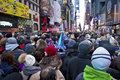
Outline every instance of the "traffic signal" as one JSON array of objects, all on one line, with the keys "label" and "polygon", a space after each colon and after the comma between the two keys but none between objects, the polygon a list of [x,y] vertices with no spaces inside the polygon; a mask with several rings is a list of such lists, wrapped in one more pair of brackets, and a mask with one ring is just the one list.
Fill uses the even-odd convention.
[{"label": "traffic signal", "polygon": [[15,3],[13,6],[13,11],[15,15],[16,13],[16,9],[17,11]]}]

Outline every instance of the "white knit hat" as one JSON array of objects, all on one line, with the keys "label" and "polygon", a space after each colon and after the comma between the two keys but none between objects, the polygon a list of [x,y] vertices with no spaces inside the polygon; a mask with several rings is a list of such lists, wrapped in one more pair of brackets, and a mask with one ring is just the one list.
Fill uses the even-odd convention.
[{"label": "white knit hat", "polygon": [[34,63],[35,65],[35,61],[36,61],[34,56],[30,55],[27,55],[25,59],[25,63],[23,63],[27,66],[33,66]]},{"label": "white knit hat", "polygon": [[96,70],[102,70],[103,71],[108,69],[111,63],[111,59],[110,54],[105,48],[101,47],[97,48],[93,53],[92,56],[91,60],[92,58],[92,62],[91,62],[93,66]]}]

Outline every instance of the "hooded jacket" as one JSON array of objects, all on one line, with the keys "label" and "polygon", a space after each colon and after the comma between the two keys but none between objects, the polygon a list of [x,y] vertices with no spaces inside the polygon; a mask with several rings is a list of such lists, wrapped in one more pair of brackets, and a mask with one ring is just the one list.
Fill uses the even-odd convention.
[{"label": "hooded jacket", "polygon": [[32,66],[24,66],[23,71],[23,73],[27,76],[28,76],[37,72],[41,70],[41,68],[40,67]]},{"label": "hooded jacket", "polygon": [[66,80],[75,80],[75,79],[79,73],[83,72],[86,65],[88,65],[92,66],[90,58],[88,55],[90,51],[90,46],[88,42],[84,41],[80,43],[78,49],[79,53],[78,56],[74,57],[69,60],[66,74]]},{"label": "hooded jacket", "polygon": [[84,73],[83,74],[84,80],[112,80],[112,79],[111,75],[103,71],[96,70],[89,66],[86,66],[85,70],[84,68]]}]

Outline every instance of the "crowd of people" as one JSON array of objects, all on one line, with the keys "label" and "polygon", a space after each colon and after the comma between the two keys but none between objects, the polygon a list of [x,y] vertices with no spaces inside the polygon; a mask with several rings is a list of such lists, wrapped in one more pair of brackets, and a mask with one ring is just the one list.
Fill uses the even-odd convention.
[{"label": "crowd of people", "polygon": [[77,32],[75,33],[71,32],[67,33],[63,32],[60,33],[48,32],[36,35],[24,35],[14,34],[13,36],[11,32],[7,32],[7,33],[3,35],[4,34],[0,33],[0,80],[120,80],[120,37],[119,35],[115,35],[108,33],[85,32]]}]

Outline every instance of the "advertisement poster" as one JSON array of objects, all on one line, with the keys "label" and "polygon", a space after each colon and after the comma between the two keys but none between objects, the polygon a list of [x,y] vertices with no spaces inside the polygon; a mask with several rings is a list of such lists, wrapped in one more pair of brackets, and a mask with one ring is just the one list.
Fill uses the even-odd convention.
[{"label": "advertisement poster", "polygon": [[13,5],[12,5],[14,2],[14,0],[0,0],[0,12],[8,14],[13,14]]},{"label": "advertisement poster", "polygon": [[13,15],[25,18],[29,19],[29,7],[17,1],[15,3],[14,0],[0,0],[0,12]]},{"label": "advertisement poster", "polygon": [[16,16],[17,16],[29,19],[29,7],[17,1],[16,2],[15,6],[16,8],[15,7],[16,11],[14,14]]}]

